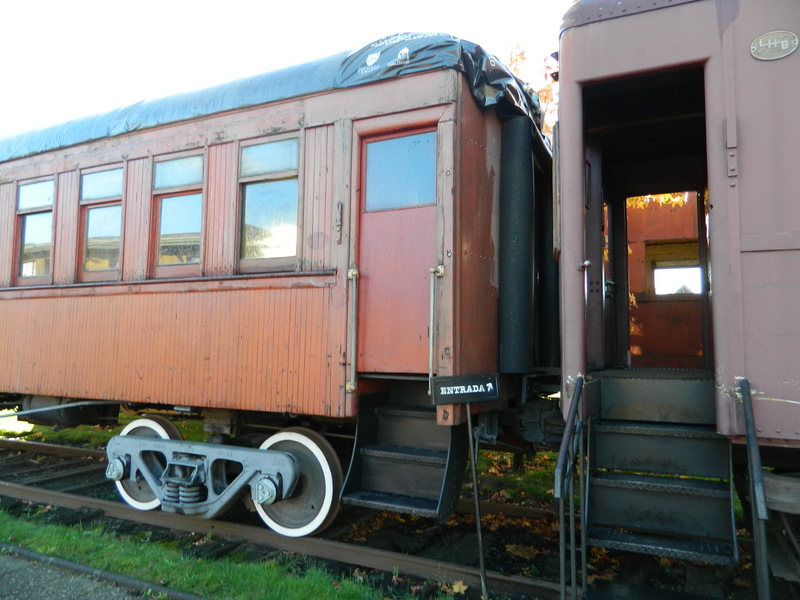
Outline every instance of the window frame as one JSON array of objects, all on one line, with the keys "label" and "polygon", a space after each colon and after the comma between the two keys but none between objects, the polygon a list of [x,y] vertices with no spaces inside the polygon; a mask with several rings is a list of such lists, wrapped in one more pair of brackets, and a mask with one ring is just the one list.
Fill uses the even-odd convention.
[{"label": "window frame", "polygon": [[[150,254],[150,277],[156,279],[166,279],[199,277],[203,275],[204,255],[205,250],[207,181],[208,157],[206,151],[200,152],[194,151],[165,155],[154,157],[152,165],[151,200],[151,222],[149,250]],[[190,195],[199,194],[201,203],[200,210],[200,242],[199,259],[197,263],[189,263],[159,264],[159,257],[162,201],[166,198]],[[156,189],[156,170],[158,164],[197,156],[202,157],[202,178],[200,184],[192,184]]]},{"label": "window frame", "polygon": [[[51,175],[44,177],[22,181],[17,181],[15,203],[15,235],[14,284],[18,286],[26,286],[49,285],[53,283],[53,265],[55,240],[56,210],[58,191],[58,178]],[[48,260],[48,274],[28,276],[22,274],[24,239],[24,222],[28,216],[49,213],[51,217],[50,240],[50,248]],[[25,186],[47,182],[52,182],[52,202],[48,205],[41,205],[23,209],[19,209],[20,191]]]},{"label": "window frame", "polygon": [[[125,210],[124,199],[127,174],[124,163],[116,165],[108,165],[82,170],[80,174],[79,193],[79,216],[78,247],[76,255],[76,269],[79,282],[120,281],[122,274],[125,224]],[[120,220],[119,257],[117,268],[93,271],[85,271],[87,244],[88,222],[89,212],[95,208],[101,208],[111,206],[120,206],[121,212]],[[120,194],[101,198],[83,199],[83,176],[115,170],[122,170],[122,183]]]},{"label": "window frame", "polygon": [[[236,168],[237,180],[236,229],[235,251],[239,274],[265,273],[287,271],[298,271],[302,265],[303,213],[303,138],[300,132],[293,132],[273,136],[251,139],[240,142],[237,151],[237,164]],[[296,221],[297,229],[295,252],[292,256],[261,258],[242,258],[243,245],[244,207],[246,185],[290,180],[294,178],[297,182]],[[288,140],[297,140],[297,165],[295,169],[245,176],[241,176],[242,153],[245,148],[272,143],[282,142]]]}]

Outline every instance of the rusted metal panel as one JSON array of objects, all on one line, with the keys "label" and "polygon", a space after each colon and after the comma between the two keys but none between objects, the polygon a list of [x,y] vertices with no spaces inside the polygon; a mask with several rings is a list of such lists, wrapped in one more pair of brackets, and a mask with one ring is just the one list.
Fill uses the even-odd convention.
[{"label": "rusted metal panel", "polygon": [[645,2],[638,0],[576,0],[565,15],[561,27],[562,31],[569,28],[610,19],[625,17],[639,13],[675,6],[685,3],[699,1],[697,0],[652,0]]},{"label": "rusted metal panel", "polygon": [[0,240],[5,240],[0,245],[0,286],[9,286],[12,280],[13,266],[14,262],[13,245],[16,217],[16,185],[12,183],[0,185]]},{"label": "rusted metal panel", "polygon": [[746,319],[744,331],[744,347],[746,362],[745,374],[751,381],[755,418],[759,430],[759,437],[800,440],[800,419],[797,412],[800,399],[800,374],[797,367],[800,348],[800,321],[797,317],[797,308],[800,304],[800,248],[791,251],[745,252],[742,260],[744,285],[743,302]]},{"label": "rusted metal panel", "polygon": [[[499,230],[500,122],[493,113],[479,116],[480,108],[468,101],[459,105],[462,112],[459,122],[458,139],[458,187],[454,218],[457,234],[455,246],[458,259],[458,270],[455,298],[455,358],[454,375],[497,373],[498,347],[497,325],[498,275],[497,237]],[[461,91],[466,99],[469,93],[465,86]]]},{"label": "rusted metal panel", "polygon": [[53,253],[53,282],[57,284],[67,284],[75,282],[76,270],[78,262],[77,253],[82,246],[79,241],[80,219],[79,203],[80,185],[80,177],[76,170],[59,174],[56,187],[57,197],[54,204],[55,208],[55,218],[54,222],[55,236],[61,250]]},{"label": "rusted metal panel", "polygon": [[675,297],[665,296],[637,299],[637,304],[630,309],[631,325],[630,340],[631,366],[635,368],[663,368],[704,369],[702,330],[702,316],[701,297],[692,295]]}]

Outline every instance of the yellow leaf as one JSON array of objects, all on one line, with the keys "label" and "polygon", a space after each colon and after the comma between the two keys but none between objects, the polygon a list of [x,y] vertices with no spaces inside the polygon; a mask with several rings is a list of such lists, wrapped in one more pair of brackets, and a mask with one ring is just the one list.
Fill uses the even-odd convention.
[{"label": "yellow leaf", "polygon": [[521,558],[532,559],[536,557],[540,552],[540,550],[532,546],[510,545],[505,546],[506,551],[513,555]]},{"label": "yellow leaf", "polygon": [[462,580],[458,580],[453,583],[452,588],[452,593],[456,594],[460,594],[462,595],[468,590],[468,586],[465,585]]}]

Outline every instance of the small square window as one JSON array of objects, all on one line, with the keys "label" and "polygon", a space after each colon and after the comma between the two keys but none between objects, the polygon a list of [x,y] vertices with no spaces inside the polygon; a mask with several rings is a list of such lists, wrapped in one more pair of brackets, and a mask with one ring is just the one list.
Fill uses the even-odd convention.
[{"label": "small square window", "polygon": [[52,207],[54,202],[54,194],[55,188],[53,180],[36,183],[23,185],[19,187],[18,205],[18,211],[47,207]]},{"label": "small square window", "polygon": [[156,190],[161,190],[181,187],[201,185],[203,181],[203,156],[199,155],[159,162],[155,163],[155,181],[154,186]]},{"label": "small square window", "polygon": [[653,272],[655,295],[661,295],[684,294],[702,294],[702,269],[698,266],[693,267],[672,267],[660,268],[656,267]]},{"label": "small square window", "polygon": [[365,208],[367,212],[398,209],[432,205],[436,204],[436,132],[432,131],[423,133],[368,142],[366,146],[366,193]]},{"label": "small square window", "polygon": [[81,195],[81,201],[96,200],[122,196],[123,186],[123,168],[116,169],[85,174],[82,176]]},{"label": "small square window", "polygon": [[278,173],[286,171],[293,171],[297,169],[298,155],[298,139],[288,139],[279,141],[249,146],[242,148],[242,157],[240,169],[240,176],[245,177]]}]

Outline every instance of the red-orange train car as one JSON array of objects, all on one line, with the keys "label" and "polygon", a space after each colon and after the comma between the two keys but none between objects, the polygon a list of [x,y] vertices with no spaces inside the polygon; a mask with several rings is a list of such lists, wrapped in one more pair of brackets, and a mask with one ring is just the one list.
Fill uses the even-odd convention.
[{"label": "red-orange train car", "polygon": [[[269,525],[288,535],[306,535],[326,526],[335,515],[342,483],[340,457],[321,433],[340,433],[360,422],[344,501],[442,517],[449,512],[464,468],[462,407],[430,403],[432,378],[498,373],[498,263],[503,121],[514,123],[526,153],[520,154],[528,223],[532,222],[533,155],[546,171],[549,154],[535,130],[536,104],[507,70],[473,44],[443,35],[401,35],[379,41],[363,50],[181,96],[151,102],[6,140],[0,147],[0,390],[34,412],[27,418],[64,424],[115,416],[118,405],[194,411],[202,415],[216,443],[201,447],[178,440],[178,433],[164,418],[151,416],[130,425],[109,448],[109,475],[131,505],[214,516],[249,486],[253,502]],[[289,426],[253,450],[238,446],[251,434]],[[526,345],[533,338],[530,321],[512,324]],[[533,288],[532,247],[525,268],[527,287]]]}]

